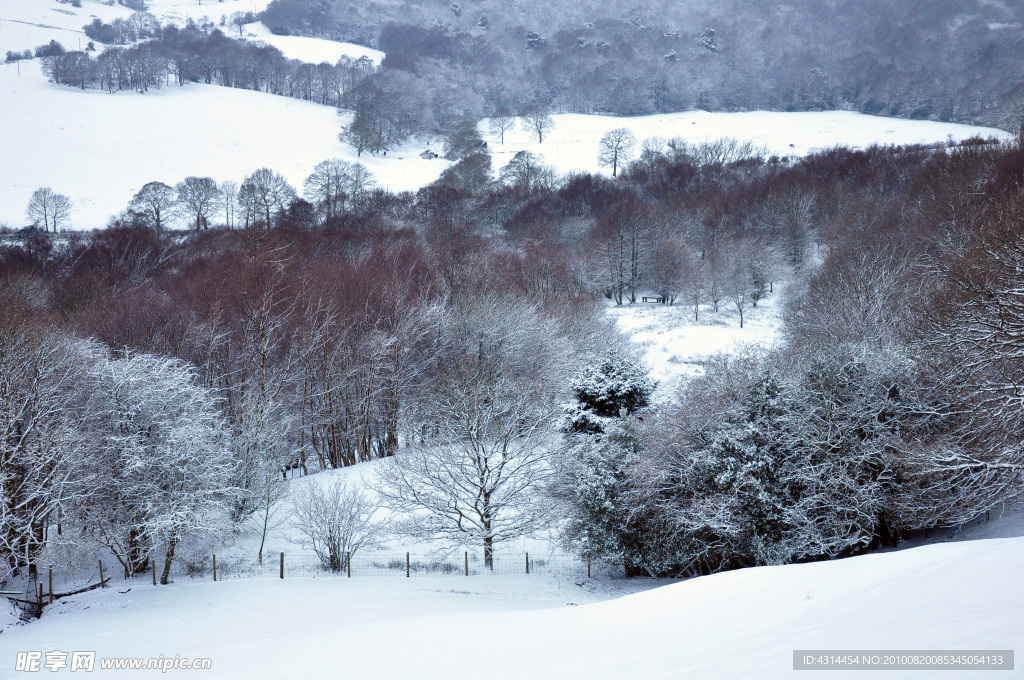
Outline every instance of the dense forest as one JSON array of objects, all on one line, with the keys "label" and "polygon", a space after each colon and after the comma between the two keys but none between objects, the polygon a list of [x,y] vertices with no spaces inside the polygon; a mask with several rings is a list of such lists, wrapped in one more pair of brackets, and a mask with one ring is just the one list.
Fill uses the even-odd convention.
[{"label": "dense forest", "polygon": [[795,0],[783,4],[754,0],[623,3],[559,1],[540,4],[516,0],[476,0],[465,3],[388,1],[360,4],[337,0],[273,0],[262,15],[263,22],[277,33],[316,36],[371,45],[386,52],[385,68],[410,74],[435,96],[460,98],[465,116],[478,119],[504,107],[514,112],[535,103],[570,112],[634,115],[700,108],[711,110],[800,110],[849,109],[874,114],[981,124],[1016,130],[1020,121],[1024,61],[1022,57],[1024,11],[1019,4],[981,1]]},{"label": "dense forest", "polygon": [[[833,149],[787,164],[739,144],[650,143],[615,179],[586,174],[558,178],[524,151],[495,181],[487,154],[471,149],[436,182],[413,195],[374,189],[357,166],[325,161],[309,179],[302,197],[269,168],[256,172],[238,189],[191,177],[174,190],[154,181],[105,230],[56,236],[32,229],[4,234],[0,251],[0,464],[3,475],[0,547],[7,570],[17,573],[56,550],[106,545],[132,574],[157,555],[169,566],[190,536],[259,515],[279,499],[282,469],[306,474],[374,459],[417,460],[409,451],[470,451],[487,473],[515,469],[478,490],[487,500],[475,532],[489,551],[492,542],[556,524],[573,550],[645,573],[680,575],[848,555],[897,541],[908,531],[961,524],[1020,498],[1024,473],[1019,375],[1024,349],[1020,338],[1024,149],[972,140],[957,146]],[[781,344],[714,359],[670,401],[654,403],[642,361],[607,321],[605,306],[631,304],[650,291],[690,319],[728,305],[742,314],[774,294],[783,280],[787,291]],[[409,505],[408,472],[398,467],[384,492]],[[192,230],[178,233],[160,228],[170,207],[188,212]],[[246,202],[236,221],[224,207],[233,196]],[[537,508],[559,508],[561,524]]]}]

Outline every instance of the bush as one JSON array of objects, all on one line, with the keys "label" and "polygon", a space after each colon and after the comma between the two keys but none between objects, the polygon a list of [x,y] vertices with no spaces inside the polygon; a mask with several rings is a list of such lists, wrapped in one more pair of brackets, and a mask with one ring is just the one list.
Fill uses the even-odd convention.
[{"label": "bush", "polygon": [[60,43],[55,40],[51,40],[48,44],[36,47],[35,50],[35,57],[53,57],[65,55],[66,50]]}]

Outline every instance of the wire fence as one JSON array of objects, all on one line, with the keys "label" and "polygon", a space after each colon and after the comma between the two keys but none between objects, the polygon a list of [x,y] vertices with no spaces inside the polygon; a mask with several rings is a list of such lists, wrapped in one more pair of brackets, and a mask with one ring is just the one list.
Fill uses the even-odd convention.
[{"label": "wire fence", "polygon": [[[388,553],[345,554],[323,560],[316,556],[307,554],[267,553],[259,560],[211,556],[174,561],[168,576],[168,582],[205,580],[212,581],[264,578],[339,578],[352,579],[365,578],[484,577],[498,575],[551,575],[571,579],[582,579],[602,575],[618,575],[613,566],[566,555],[495,554],[492,565],[486,565],[479,554],[464,551],[444,556]],[[131,575],[120,563],[98,560],[95,569],[89,570],[49,567],[38,569],[21,590],[3,593],[24,606],[39,610],[60,598],[101,587],[128,587],[161,583],[164,563],[160,559],[148,561],[144,570]]]}]

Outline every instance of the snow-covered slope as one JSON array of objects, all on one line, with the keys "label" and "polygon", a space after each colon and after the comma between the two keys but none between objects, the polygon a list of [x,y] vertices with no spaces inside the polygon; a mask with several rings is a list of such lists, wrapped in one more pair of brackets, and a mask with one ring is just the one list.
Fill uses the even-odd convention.
[{"label": "snow-covered slope", "polygon": [[[0,57],[9,50],[24,51],[55,39],[68,49],[83,49],[89,40],[82,29],[96,18],[108,23],[117,18],[128,18],[134,11],[116,3],[108,4],[94,0],[81,0],[81,8],[54,0],[0,0]],[[270,0],[147,0],[147,11],[162,22],[182,25],[190,18],[197,21],[205,18],[219,24],[222,17],[228,17],[235,12],[261,12]]]},{"label": "snow-covered slope", "polygon": [[69,49],[83,49],[89,40],[82,29],[96,18],[108,23],[116,18],[129,16],[131,11],[120,5],[107,5],[91,0],[84,0],[80,8],[50,0],[0,0],[0,57],[11,51],[33,50],[37,46],[56,40]]},{"label": "snow-covered slope", "polygon": [[379,64],[385,56],[381,51],[355,44],[298,36],[281,36],[273,34],[264,24],[259,22],[245,25],[243,29],[245,38],[254,41],[258,40],[278,48],[287,58],[313,63],[327,62],[333,64],[344,56],[354,59],[365,57],[375,64]]},{"label": "snow-covered slope", "polygon": [[[524,576],[420,579],[298,579],[184,583],[156,588],[142,580],[129,589],[96,591],[64,601],[31,625],[7,630],[0,637],[0,663],[11,669],[17,650],[95,650],[99,657],[211,657],[212,677],[245,679],[350,677],[444,679],[456,677],[520,678],[791,678],[793,649],[1024,649],[1024,583],[1018,569],[1024,558],[1024,537],[934,545],[823,563],[749,569],[705,577],[603,602],[593,602],[612,594],[590,581],[580,585]],[[957,672],[956,678],[995,678],[997,673]],[[889,672],[886,677],[937,677],[933,674]],[[95,677],[124,677],[124,671],[97,671]]]},{"label": "snow-covered slope", "polygon": [[629,128],[638,141],[654,137],[672,138],[681,137],[691,142],[697,142],[727,138],[752,141],[778,156],[803,156],[815,150],[841,145],[860,148],[876,144],[907,144],[944,142],[949,139],[962,140],[976,135],[1009,139],[1012,135],[1002,130],[954,124],[870,116],[852,112],[774,112],[716,113],[694,111],[629,118],[576,114],[552,115],[555,125],[542,144],[537,142],[537,136],[517,125],[514,131],[506,132],[504,145],[491,133],[486,119],[478,126],[493,152],[495,169],[504,166],[516,152],[525,150],[544,155],[544,161],[561,172],[582,171],[612,173],[610,168],[600,169],[597,162],[600,138],[611,129]]},{"label": "snow-covered slope", "polygon": [[[24,226],[24,209],[33,190],[44,185],[71,197],[73,228],[102,228],[110,215],[124,209],[134,193],[148,181],[157,180],[172,184],[190,175],[210,176],[219,182],[228,179],[238,182],[255,169],[266,166],[282,173],[297,189],[319,161],[335,157],[356,161],[356,153],[336,139],[344,120],[335,109],[295,99],[230,88],[195,84],[168,87],[141,95],[129,91],[111,95],[97,90],[81,90],[49,84],[39,71],[39,60],[21,63],[19,76],[14,64],[0,65],[0,143],[6,158],[0,169],[0,224]],[[416,155],[421,147],[412,143],[408,148],[392,150],[387,157],[365,155],[361,158],[382,184],[395,190],[413,190],[435,179],[447,165],[443,160],[423,160]]]},{"label": "snow-covered slope", "polygon": [[639,302],[617,306],[608,302],[607,313],[622,333],[640,348],[652,378],[658,382],[654,397],[655,401],[667,401],[675,398],[677,390],[683,380],[698,373],[707,357],[721,353],[729,353],[744,345],[771,346],[777,339],[781,323],[780,312],[783,304],[785,285],[775,284],[773,293],[755,307],[746,307],[742,329],[736,308],[728,300],[721,302],[718,313],[708,304],[701,305],[699,317],[695,320],[692,308],[679,301],[672,306]]}]

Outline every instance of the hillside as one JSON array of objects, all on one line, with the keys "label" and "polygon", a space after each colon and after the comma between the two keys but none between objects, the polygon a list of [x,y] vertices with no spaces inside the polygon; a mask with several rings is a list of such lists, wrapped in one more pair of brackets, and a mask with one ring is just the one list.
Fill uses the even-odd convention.
[{"label": "hillside", "polygon": [[[436,179],[448,164],[444,159],[423,160],[418,154],[429,146],[440,151],[438,140],[415,139],[383,156],[364,153],[361,157],[336,137],[347,117],[339,117],[333,107],[241,89],[193,84],[169,86],[146,93],[86,91],[50,84],[41,73],[38,60],[0,66],[0,118],[12,147],[11,160],[0,171],[0,225],[24,226],[24,207],[34,189],[47,185],[71,197],[73,229],[101,228],[146,182],[157,180],[172,184],[191,174],[238,182],[258,167],[272,167],[298,188],[319,161],[335,157],[365,163],[380,185],[393,191],[414,191]],[[554,116],[556,128],[542,145],[519,128],[507,135],[503,146],[486,132],[497,170],[519,150],[534,150],[561,172],[602,170],[597,164],[598,140],[609,128],[632,127],[639,138],[682,136],[694,142],[726,135],[753,140],[779,155],[802,155],[813,149],[843,144],[942,142],[974,136],[1008,136],[998,130],[929,122],[869,117],[852,113],[778,113],[720,114],[693,112],[632,119],[566,114]],[[102,158],[104,172],[94,171]]]}]

